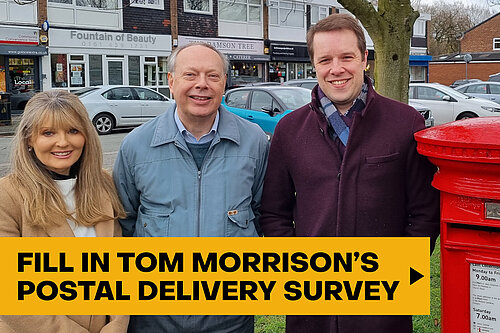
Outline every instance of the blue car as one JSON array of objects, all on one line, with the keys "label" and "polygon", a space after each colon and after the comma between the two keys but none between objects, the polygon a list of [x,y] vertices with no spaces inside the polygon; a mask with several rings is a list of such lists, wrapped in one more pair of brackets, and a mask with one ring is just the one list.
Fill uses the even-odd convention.
[{"label": "blue car", "polygon": [[277,123],[284,116],[294,110],[297,109],[311,101],[311,90],[299,87],[277,86],[261,86],[259,87],[245,87],[228,90],[225,95],[222,104],[231,112],[241,117],[257,124],[265,131],[269,138],[271,138]]}]

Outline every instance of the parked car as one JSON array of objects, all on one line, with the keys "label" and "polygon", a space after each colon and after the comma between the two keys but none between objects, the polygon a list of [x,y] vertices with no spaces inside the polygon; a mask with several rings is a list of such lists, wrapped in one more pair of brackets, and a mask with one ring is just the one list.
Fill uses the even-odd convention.
[{"label": "parked car", "polygon": [[499,82],[500,82],[500,73],[495,73],[497,74],[490,75],[488,81]]},{"label": "parked car", "polygon": [[450,86],[452,88],[459,87],[457,86],[463,85],[468,83],[481,82],[483,81],[479,79],[460,79],[462,80],[457,80],[453,82]]},{"label": "parked car", "polygon": [[131,86],[117,86],[105,85],[107,86],[86,87],[75,92],[85,106],[94,125],[98,133],[102,135],[110,133],[115,127],[126,127],[137,126],[153,118],[167,110],[170,105],[174,102],[165,96],[151,89],[145,87]]},{"label": "parked car", "polygon": [[437,125],[457,120],[476,117],[500,116],[500,108],[498,104],[494,102],[479,98],[468,96],[452,88],[436,83],[411,83],[409,89],[409,94],[410,102],[417,102],[431,109],[435,120],[435,124]]},{"label": "parked car", "polygon": [[[415,102],[409,102],[408,104],[417,110],[424,117],[425,121],[425,126],[428,127],[434,126],[434,120],[431,109],[419,103]],[[312,90],[317,83],[317,78],[308,78],[310,79],[296,80],[289,80],[283,84],[293,86],[300,84],[302,88],[303,87]]]},{"label": "parked car", "polygon": [[283,83],[284,85],[301,87],[306,88],[312,90],[317,83],[317,79],[315,78],[309,78],[305,79],[294,79],[287,81],[286,81]]},{"label": "parked car", "polygon": [[11,109],[13,114],[22,113],[27,103],[36,93],[35,91],[29,91],[21,92],[17,90],[13,90],[10,95]]},{"label": "parked car", "polygon": [[486,81],[488,82],[472,83],[467,84],[454,88],[457,90],[470,96],[482,98],[490,100],[500,104],[500,82],[492,82]]},{"label": "parked car", "polygon": [[249,87],[237,88],[227,91],[223,99],[222,104],[231,112],[241,117],[257,124],[264,130],[270,139],[279,120],[285,115],[311,101],[311,91],[307,89],[298,87],[276,86],[262,86],[258,87]]},{"label": "parked car", "polygon": [[226,91],[232,89],[242,87],[257,86],[255,87],[266,86],[277,86],[281,84],[278,82],[253,82],[251,83],[236,83],[226,88]]},{"label": "parked car", "polygon": [[420,103],[412,101],[409,101],[409,105],[418,111],[423,117],[425,121],[425,125],[427,128],[430,127],[434,126],[434,122],[435,122],[431,109],[427,107]]}]

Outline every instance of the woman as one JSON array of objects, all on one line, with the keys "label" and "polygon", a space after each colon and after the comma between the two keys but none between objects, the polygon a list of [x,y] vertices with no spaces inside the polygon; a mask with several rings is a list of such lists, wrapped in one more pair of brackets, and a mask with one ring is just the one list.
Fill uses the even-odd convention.
[{"label": "woman", "polygon": [[[75,95],[59,90],[37,93],[27,104],[13,141],[11,173],[0,180],[0,236],[25,237],[104,237],[121,236],[121,230],[116,218],[125,216],[117,195],[110,175],[102,169],[102,152],[98,136],[89,119],[85,108]],[[42,333],[49,332],[127,332],[128,316],[92,316],[0,316],[0,328],[2,332]]]}]

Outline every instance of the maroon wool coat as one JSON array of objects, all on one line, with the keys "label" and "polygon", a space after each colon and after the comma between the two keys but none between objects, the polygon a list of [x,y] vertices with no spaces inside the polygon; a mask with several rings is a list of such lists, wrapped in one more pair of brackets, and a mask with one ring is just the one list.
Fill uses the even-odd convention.
[{"label": "maroon wool coat", "polygon": [[[431,252],[439,232],[439,192],[430,186],[436,168],[424,157],[418,154],[413,134],[425,127],[423,116],[407,105],[378,95],[366,79],[369,86],[366,108],[355,114],[343,160],[336,143],[329,136],[328,122],[318,107],[317,87],[312,90],[312,102],[289,114],[278,123],[271,143],[268,166],[264,184],[260,223],[265,236],[309,236],[313,237],[354,236],[380,237],[403,236],[423,236],[431,238]],[[287,333],[412,333],[411,316],[287,316]]]}]

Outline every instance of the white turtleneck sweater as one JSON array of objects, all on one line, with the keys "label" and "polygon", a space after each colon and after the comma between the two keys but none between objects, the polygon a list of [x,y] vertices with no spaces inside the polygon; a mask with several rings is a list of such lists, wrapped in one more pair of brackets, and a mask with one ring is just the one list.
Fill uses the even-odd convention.
[{"label": "white turtleneck sweater", "polygon": [[[76,178],[70,178],[72,179],[59,180],[55,180],[56,184],[57,184],[66,203],[68,211],[73,212],[73,217],[76,208],[75,203],[75,198],[74,189],[76,182]],[[75,236],[76,237],[96,237],[96,234],[94,226],[89,227],[80,225],[78,225],[73,221],[68,219],[67,221]]]}]

